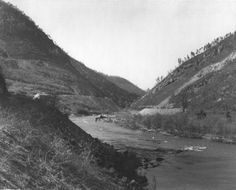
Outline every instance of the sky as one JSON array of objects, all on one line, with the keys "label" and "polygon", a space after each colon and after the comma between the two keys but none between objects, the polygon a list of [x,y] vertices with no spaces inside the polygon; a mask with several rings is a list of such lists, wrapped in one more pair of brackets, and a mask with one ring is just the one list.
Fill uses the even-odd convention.
[{"label": "sky", "polygon": [[158,76],[164,76],[178,65],[177,58],[182,58],[216,38],[225,34],[236,30],[236,0],[39,0],[5,0],[15,5],[29,16],[61,47],[70,55],[94,70],[110,75],[114,75],[124,77],[145,90],[154,86]]}]

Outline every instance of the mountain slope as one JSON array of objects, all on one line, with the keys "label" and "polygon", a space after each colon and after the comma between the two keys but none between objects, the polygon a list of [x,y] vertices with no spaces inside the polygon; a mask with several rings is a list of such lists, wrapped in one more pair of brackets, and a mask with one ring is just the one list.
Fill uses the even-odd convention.
[{"label": "mountain slope", "polygon": [[125,90],[129,92],[137,95],[140,96],[144,95],[145,91],[141,89],[140,88],[129,81],[123,78],[116,76],[111,76],[105,75],[107,79],[116,85]]},{"label": "mountain slope", "polygon": [[236,88],[235,82],[236,78],[236,65],[235,67],[236,59],[236,35],[231,33],[222,38],[218,38],[211,43],[209,43],[205,46],[204,51],[195,55],[190,59],[184,62],[147,93],[132,105],[133,107],[138,108],[148,107],[150,106],[170,108],[178,108],[183,106],[184,100],[189,109],[195,110],[206,109],[204,110],[220,111],[228,109],[232,110],[236,110],[236,104],[235,100]]},{"label": "mountain slope", "polygon": [[[111,145],[105,144],[87,134],[76,125],[70,121],[68,117],[53,107],[45,104],[40,100],[36,100],[20,95],[15,95],[8,93],[4,79],[0,72],[0,164],[0,189],[53,189],[57,190],[62,189],[69,190],[82,189],[80,190],[92,189],[117,190],[134,188],[142,190],[146,183],[146,178],[137,175],[136,171],[141,163],[139,159],[133,154],[128,152],[124,153],[117,152]],[[134,179],[138,182],[133,185],[128,183]],[[113,168],[112,175],[106,172],[111,168]],[[122,177],[126,177],[127,181],[122,183]]]},{"label": "mountain slope", "polygon": [[[98,73],[88,68],[83,64],[75,60],[69,56],[59,47],[29,18],[16,8],[0,0],[0,61],[7,84],[11,92],[19,93],[23,90],[26,94],[31,96],[36,93],[43,93],[56,95],[61,102],[65,109],[70,109],[70,107],[92,110],[109,110],[111,106],[102,105],[101,102],[107,102],[108,105],[112,101],[119,106],[124,107],[130,104],[138,96],[122,89],[117,86]],[[66,99],[75,99],[75,102],[81,102],[81,97],[87,97],[87,103],[74,105],[64,105],[64,98],[66,95]],[[96,105],[92,102],[97,102],[97,98],[101,101]],[[117,109],[117,106],[112,109]]]}]

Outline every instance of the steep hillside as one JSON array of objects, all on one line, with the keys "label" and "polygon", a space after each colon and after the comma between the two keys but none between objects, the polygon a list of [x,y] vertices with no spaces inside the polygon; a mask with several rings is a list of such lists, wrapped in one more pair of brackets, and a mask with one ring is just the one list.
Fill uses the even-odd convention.
[{"label": "steep hillside", "polygon": [[123,78],[116,76],[111,76],[105,75],[107,79],[116,85],[125,90],[133,94],[135,94],[139,96],[141,96],[145,94],[145,91],[141,89],[140,88],[129,81]]},{"label": "steep hillside", "polygon": [[132,106],[139,109],[146,107],[174,108],[186,107],[187,109],[198,110],[224,111],[227,110],[236,110],[236,87],[235,83],[236,77],[236,34],[229,33],[223,38],[218,38],[211,43],[209,43],[204,47],[202,52],[198,51],[189,59],[183,62],[172,72],[146,94],[133,104]]},{"label": "steep hillside", "polygon": [[[0,63],[10,92],[21,93],[23,92],[30,96],[36,93],[43,93],[56,95],[66,110],[73,109],[83,109],[99,111],[108,111],[113,106],[107,106],[113,101],[117,105],[121,107],[124,107],[130,104],[138,96],[122,89],[117,86],[98,73],[88,68],[83,64],[75,60],[69,56],[59,47],[29,18],[16,8],[0,0]],[[73,99],[79,104],[65,105],[65,101],[61,100],[61,96],[66,97],[69,99]],[[98,107],[94,104],[98,99],[102,102],[107,102],[103,106],[98,103]],[[86,103],[80,104],[78,103],[85,99],[87,96]],[[118,106],[112,109],[116,110]]]},{"label": "steep hillside", "polygon": [[[110,145],[101,143],[99,140],[93,138],[70,121],[67,116],[58,111],[55,107],[47,105],[41,100],[36,100],[20,95],[12,95],[7,91],[4,79],[0,72],[0,170],[0,189],[53,189],[57,190],[62,189],[68,190],[79,189],[84,190],[88,189],[99,190],[143,189],[146,184],[145,177],[138,176],[136,172],[141,163],[139,159],[132,153],[119,153]],[[129,184],[133,179],[137,180],[135,184]],[[121,180],[125,177],[126,181]]]}]

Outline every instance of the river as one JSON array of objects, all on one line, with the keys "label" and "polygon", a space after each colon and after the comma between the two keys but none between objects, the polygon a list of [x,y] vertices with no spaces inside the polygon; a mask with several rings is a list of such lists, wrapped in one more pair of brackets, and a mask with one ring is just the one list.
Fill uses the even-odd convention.
[{"label": "river", "polygon": [[153,182],[157,183],[157,189],[160,190],[236,190],[236,145],[232,145],[213,142],[202,139],[193,139],[170,136],[152,132],[144,132],[137,130],[131,130],[120,127],[113,123],[107,123],[102,121],[96,122],[94,120],[94,116],[89,116],[87,117],[72,117],[71,120],[88,133],[94,137],[111,144],[117,149],[121,149],[127,146],[136,148],[153,149],[159,148],[182,149],[186,149],[190,150],[177,154],[167,154],[159,167],[147,169],[146,175],[150,184],[148,189],[153,190]]}]

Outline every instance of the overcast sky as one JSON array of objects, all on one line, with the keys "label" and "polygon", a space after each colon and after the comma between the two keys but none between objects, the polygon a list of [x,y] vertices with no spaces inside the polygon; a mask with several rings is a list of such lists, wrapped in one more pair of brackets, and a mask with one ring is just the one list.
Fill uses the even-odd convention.
[{"label": "overcast sky", "polygon": [[22,10],[36,22],[45,32],[51,36],[53,40],[72,56],[78,60],[83,62],[86,66],[109,75],[117,75],[125,78],[144,89],[151,88],[155,83],[155,79],[159,76],[166,75],[168,71],[176,66],[178,57],[183,57],[217,37],[236,30],[236,0],[224,0],[39,0],[7,0]]}]

